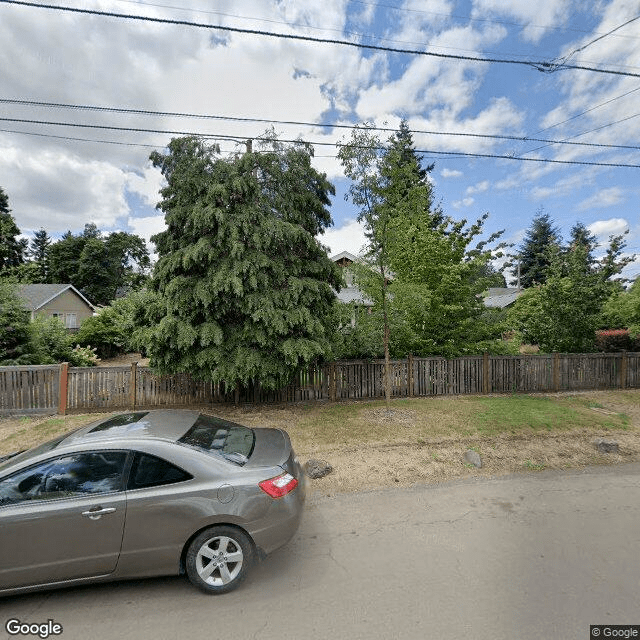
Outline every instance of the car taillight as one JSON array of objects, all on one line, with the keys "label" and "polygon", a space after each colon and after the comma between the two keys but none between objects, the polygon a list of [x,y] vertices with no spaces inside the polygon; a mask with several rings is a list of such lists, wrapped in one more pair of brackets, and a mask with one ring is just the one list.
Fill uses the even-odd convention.
[{"label": "car taillight", "polygon": [[298,484],[298,480],[288,473],[283,473],[283,474],[259,483],[260,488],[271,497],[276,498],[282,497],[294,489]]}]

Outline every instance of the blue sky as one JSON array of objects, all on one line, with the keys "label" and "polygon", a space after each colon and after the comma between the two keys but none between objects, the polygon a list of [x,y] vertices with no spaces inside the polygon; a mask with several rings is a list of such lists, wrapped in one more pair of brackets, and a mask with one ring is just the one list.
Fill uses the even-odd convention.
[{"label": "blue sky", "polygon": [[[489,211],[488,232],[505,229],[504,239],[518,244],[539,207],[551,216],[565,237],[578,220],[589,226],[604,244],[610,234],[628,230],[628,251],[640,253],[640,221],[637,211],[640,169],[483,158],[455,154],[485,154],[580,162],[640,165],[640,153],[636,149],[602,148],[419,133],[423,131],[528,137],[613,145],[638,145],[640,138],[640,77],[566,69],[544,74],[532,66],[446,59],[179,26],[75,14],[0,3],[0,118],[135,128],[189,131],[220,136],[258,137],[267,125],[258,123],[102,112],[10,102],[20,100],[250,118],[350,125],[364,121],[394,127],[405,117],[427,162],[436,162],[432,175],[436,197],[448,215],[472,220]],[[640,73],[640,0],[607,0],[588,3],[575,0],[429,0],[383,0],[379,2],[336,0],[171,0],[59,0],[63,6],[172,19],[461,56],[566,63],[629,74]],[[165,146],[171,135],[7,121],[0,122],[0,179],[19,227],[27,236],[42,226],[54,237],[93,221],[105,232],[123,229],[148,237],[164,226],[155,208],[161,176],[147,163],[150,150]],[[316,164],[335,183],[338,192],[331,211],[336,225],[322,238],[334,253],[346,250],[357,253],[365,240],[352,208],[342,197],[347,187],[333,146],[316,146]],[[313,142],[334,143],[346,134],[340,129],[275,124],[283,139],[300,136]],[[640,260],[625,272],[630,278],[640,274]],[[224,151],[238,149],[232,142],[221,142]]]}]

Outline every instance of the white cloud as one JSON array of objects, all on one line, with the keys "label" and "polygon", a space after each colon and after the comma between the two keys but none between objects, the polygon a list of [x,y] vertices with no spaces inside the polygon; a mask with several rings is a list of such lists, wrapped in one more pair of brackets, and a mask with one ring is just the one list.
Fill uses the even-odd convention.
[{"label": "white cloud", "polygon": [[462,171],[456,170],[452,170],[447,168],[443,168],[440,172],[441,176],[445,178],[453,178],[460,177],[464,175]]},{"label": "white cloud", "polygon": [[468,207],[474,204],[475,201],[473,197],[468,197],[457,201],[453,201],[452,205],[454,208],[459,209],[463,207]]},{"label": "white cloud", "polygon": [[322,235],[318,236],[319,241],[324,245],[329,247],[329,254],[334,255],[343,251],[347,251],[355,255],[359,254],[366,243],[363,226],[355,220],[351,219],[338,228],[330,228]]},{"label": "white cloud", "polygon": [[535,2],[526,2],[522,0],[473,0],[473,17],[506,16],[514,18],[524,24],[523,37],[532,42],[538,42],[548,31],[547,27],[558,27],[565,23],[568,17],[571,6],[571,0],[539,0]]},{"label": "white cloud", "polygon": [[90,161],[55,150],[43,151],[37,155],[25,154],[14,148],[3,149],[0,143],[0,184],[5,185],[13,215],[21,230],[34,230],[43,227],[51,233],[68,229],[81,230],[86,222],[92,222],[104,230],[113,229],[129,211],[124,194],[126,174],[118,168],[106,162]]},{"label": "white cloud", "polygon": [[615,205],[623,201],[624,197],[623,191],[618,187],[612,187],[607,189],[603,189],[597,192],[592,196],[580,202],[577,206],[577,210],[585,210],[595,208],[607,207]]},{"label": "white cloud", "polygon": [[163,183],[163,176],[159,170],[151,166],[147,166],[141,173],[131,172],[127,174],[127,187],[129,191],[138,194],[146,204],[155,207],[161,198],[159,191]]},{"label": "white cloud", "polygon": [[486,192],[489,188],[490,184],[488,180],[485,180],[467,188],[466,190],[466,194],[470,195],[470,194]]},{"label": "white cloud", "polygon": [[587,227],[590,232],[600,238],[607,238],[611,235],[618,235],[623,233],[629,229],[629,223],[624,218],[613,218],[606,220],[600,220],[590,224]]},{"label": "white cloud", "polygon": [[149,243],[151,236],[165,230],[166,226],[163,213],[155,216],[135,217],[128,217],[128,224],[132,229],[134,233],[142,237]]}]

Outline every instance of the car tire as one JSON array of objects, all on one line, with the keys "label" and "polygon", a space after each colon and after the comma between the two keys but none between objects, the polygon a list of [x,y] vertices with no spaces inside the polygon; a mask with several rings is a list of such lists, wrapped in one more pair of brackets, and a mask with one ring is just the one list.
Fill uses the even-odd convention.
[{"label": "car tire", "polygon": [[249,537],[242,530],[222,525],[208,528],[196,536],[189,545],[186,556],[186,573],[192,584],[204,592],[210,594],[220,594],[229,592],[238,587],[245,578],[254,559],[254,552],[253,545]]}]

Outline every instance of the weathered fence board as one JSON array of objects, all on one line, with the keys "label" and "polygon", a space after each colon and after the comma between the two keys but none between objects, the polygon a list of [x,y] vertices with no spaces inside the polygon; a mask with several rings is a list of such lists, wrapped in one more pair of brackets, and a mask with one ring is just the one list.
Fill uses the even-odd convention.
[{"label": "weathered fence board", "polygon": [[56,365],[0,367],[0,415],[17,412],[22,413],[36,413],[57,412],[60,393],[60,367]]},{"label": "weathered fence board", "polygon": [[[272,392],[255,385],[236,389],[220,384],[196,380],[186,374],[155,376],[148,367],[128,366],[96,368],[67,368],[63,365],[0,367],[0,414],[66,411],[109,410],[138,407],[171,407],[225,403],[282,403],[379,398],[384,397],[384,360],[336,362],[313,366],[300,372],[288,386]],[[617,353],[613,354],[569,354],[502,356],[474,356],[451,359],[410,357],[406,360],[391,360],[391,388],[393,397],[420,397],[459,394],[566,391],[626,388],[640,388],[640,353]],[[66,397],[59,396],[66,389]]]},{"label": "weathered fence board", "polygon": [[101,410],[128,407],[131,394],[131,366],[119,366],[106,368],[98,367],[85,368],[73,367],[68,369],[68,387],[67,406],[68,410],[83,410],[96,409]]}]

